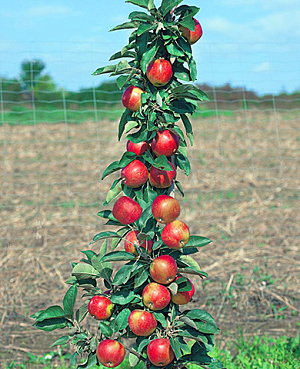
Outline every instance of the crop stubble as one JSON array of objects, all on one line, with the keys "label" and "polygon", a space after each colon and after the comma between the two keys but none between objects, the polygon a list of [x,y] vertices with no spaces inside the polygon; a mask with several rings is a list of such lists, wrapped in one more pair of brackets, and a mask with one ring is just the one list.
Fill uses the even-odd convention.
[{"label": "crop stubble", "polygon": [[[300,310],[299,287],[300,272],[299,259],[299,229],[300,147],[299,115],[262,113],[254,111],[237,112],[231,117],[213,117],[194,121],[195,147],[188,150],[192,166],[191,176],[186,178],[182,172],[178,176],[186,193],[184,200],[178,195],[182,210],[180,219],[188,223],[192,233],[207,236],[215,241],[199,251],[196,258],[211,278],[203,283],[192,277],[196,285],[196,293],[192,306],[203,307],[215,317],[222,331],[219,338],[233,339],[239,326],[246,334],[296,335]],[[0,165],[1,202],[0,249],[0,331],[0,352],[6,360],[26,352],[44,353],[55,337],[32,328],[29,315],[48,305],[61,304],[63,294],[67,287],[64,283],[71,271],[71,261],[80,261],[80,250],[91,248],[97,252],[100,243],[89,246],[92,236],[103,228],[103,221],[95,215],[100,210],[114,175],[100,181],[101,173],[110,162],[119,158],[125,150],[125,141],[116,144],[117,122],[99,121],[77,125],[44,123],[36,126],[2,126]]]}]

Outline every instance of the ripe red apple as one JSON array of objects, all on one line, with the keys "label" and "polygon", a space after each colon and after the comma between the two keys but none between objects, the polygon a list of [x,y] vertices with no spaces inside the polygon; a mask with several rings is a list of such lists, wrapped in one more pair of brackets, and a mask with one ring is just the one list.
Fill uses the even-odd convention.
[{"label": "ripe red apple", "polygon": [[[175,296],[171,291],[171,296],[172,302],[178,305],[184,305],[188,303],[191,299],[194,294],[195,290],[193,283],[188,279],[192,286],[192,289],[188,291],[178,292]],[[175,281],[183,277],[179,276],[175,279]]]},{"label": "ripe red apple", "polygon": [[138,111],[141,105],[141,94],[145,92],[144,91],[138,87],[134,86],[131,86],[127,87],[122,96],[122,103],[125,108],[127,108],[133,112],[134,112]]},{"label": "ripe red apple", "polygon": [[165,86],[170,80],[173,74],[172,66],[170,62],[169,61],[162,58],[158,58],[160,59],[152,60],[149,64],[146,72],[148,80],[155,86],[158,87]]},{"label": "ripe red apple", "polygon": [[181,32],[184,37],[186,37],[191,45],[195,43],[202,37],[203,33],[203,31],[201,25],[194,17],[195,29],[196,30],[192,31],[186,27],[182,27],[182,26],[179,27]]},{"label": "ripe red apple", "polygon": [[132,141],[128,140],[127,143],[127,147],[126,147],[128,152],[132,152],[139,156],[142,156],[148,149],[150,152],[150,146],[147,142],[143,141],[138,143],[133,143]]},{"label": "ripe red apple", "polygon": [[127,196],[121,196],[115,203],[113,207],[113,216],[121,223],[125,225],[133,223],[137,221],[140,217],[142,213],[142,209],[140,205],[135,201],[129,197]]},{"label": "ripe red apple", "polygon": [[158,338],[153,340],[148,344],[147,349],[147,354],[148,358],[153,365],[161,367],[169,364],[174,360],[175,356],[174,352],[171,346],[169,339],[165,338]]},{"label": "ripe red apple", "polygon": [[142,295],[144,305],[151,309],[155,311],[164,309],[169,303],[171,299],[169,290],[164,286],[160,284],[153,282],[152,282],[145,286]]},{"label": "ripe red apple", "polygon": [[164,244],[170,248],[175,249],[179,249],[185,246],[189,240],[190,235],[188,226],[183,222],[178,220],[176,220],[172,222],[167,224],[163,229],[161,234],[161,238]]},{"label": "ripe red apple", "polygon": [[153,314],[147,311],[136,309],[138,310],[133,310],[130,314],[128,319],[128,323],[131,330],[135,335],[140,336],[148,336],[155,331],[157,324],[157,322]]},{"label": "ripe red apple", "polygon": [[176,220],[180,213],[180,205],[178,201],[174,198],[170,196],[166,195],[158,195],[153,201],[151,207],[154,218],[159,222],[165,224],[169,223],[175,220]]},{"label": "ripe red apple", "polygon": [[104,296],[96,295],[91,298],[88,305],[88,310],[91,316],[98,320],[102,320],[107,319],[112,315],[113,306],[114,306],[112,302],[106,297]]},{"label": "ripe red apple", "polygon": [[172,171],[168,171],[156,168],[157,167],[151,167],[149,175],[149,179],[152,186],[159,188],[166,188],[171,186],[173,182],[176,177],[176,170],[174,166],[171,162],[169,162],[171,165],[173,169]]},{"label": "ripe red apple", "polygon": [[121,170],[121,176],[123,179],[123,183],[127,186],[131,188],[136,188],[141,186],[148,181],[148,170],[145,164],[143,163],[139,160],[134,160],[131,162]]},{"label": "ripe red apple", "polygon": [[170,156],[177,152],[179,145],[179,138],[176,134],[171,131],[167,129],[163,130],[161,130],[157,131],[156,135],[152,141],[151,146],[152,150],[156,156],[162,156],[160,155]]},{"label": "ripe red apple", "polygon": [[124,359],[125,355],[125,349],[123,345],[119,342],[112,339],[105,339],[99,343],[96,353],[99,362],[106,367],[112,368],[117,366],[121,364],[121,363]]},{"label": "ripe red apple", "polygon": [[162,255],[160,256],[155,258],[150,265],[150,274],[153,280],[158,283],[164,284],[168,284],[172,282],[175,278],[177,273],[177,264],[174,258],[169,255]]},{"label": "ripe red apple", "polygon": [[137,253],[135,246],[143,247],[144,248],[150,253],[151,253],[153,245],[153,240],[144,240],[142,243],[137,237],[140,231],[134,230],[128,233],[125,238],[124,245],[125,251],[129,252],[135,255],[138,255],[138,251]]}]

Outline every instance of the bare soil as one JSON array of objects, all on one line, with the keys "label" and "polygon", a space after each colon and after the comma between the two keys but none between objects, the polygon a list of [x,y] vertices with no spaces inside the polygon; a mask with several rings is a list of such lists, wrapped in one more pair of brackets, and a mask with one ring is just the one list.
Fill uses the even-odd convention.
[{"label": "bare soil", "polygon": [[[215,242],[199,250],[196,257],[204,271],[210,273],[207,281],[193,278],[197,292],[191,306],[206,309],[214,316],[221,330],[219,341],[234,340],[239,329],[246,335],[296,335],[299,330],[300,294],[299,218],[300,196],[300,114],[294,111],[267,113],[252,111],[238,111],[231,117],[217,116],[194,121],[195,145],[188,150],[192,166],[191,175],[177,174],[186,194],[183,199],[176,193],[182,208],[180,219],[188,223],[192,233],[211,238]],[[125,149],[125,141],[116,142],[117,122],[99,121],[77,125],[44,123],[36,126],[9,126],[4,124],[1,128],[0,155],[0,257],[0,362],[20,358],[27,352],[44,354],[58,335],[41,332],[32,327],[31,314],[50,305],[60,304],[67,286],[64,282],[70,275],[72,261],[80,261],[80,250],[91,248],[96,252],[100,244],[88,245],[94,234],[104,229],[103,222],[96,214],[101,209],[108,189],[116,174],[100,181],[101,174],[107,165],[121,156]]]}]

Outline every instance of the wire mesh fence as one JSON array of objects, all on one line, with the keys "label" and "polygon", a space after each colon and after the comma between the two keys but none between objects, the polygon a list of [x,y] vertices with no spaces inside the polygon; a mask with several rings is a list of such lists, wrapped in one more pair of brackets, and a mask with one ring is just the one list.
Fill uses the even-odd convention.
[{"label": "wire mesh fence", "polygon": [[[74,76],[89,73],[101,64],[105,65],[108,58],[104,45],[99,53],[93,45],[85,45],[83,54],[71,44],[21,45],[26,59],[33,60],[34,53],[43,60],[50,53],[63,76],[59,83],[68,87],[53,86],[53,79],[31,80],[23,87],[19,78],[2,77],[0,83],[1,130],[0,149],[0,180],[1,186],[0,223],[0,297],[0,350],[3,363],[28,352],[44,353],[55,338],[55,334],[47,334],[33,329],[30,315],[40,309],[61,302],[71,270],[71,262],[80,260],[80,250],[91,248],[97,252],[98,244],[88,245],[94,234],[104,228],[103,223],[96,215],[101,208],[114,175],[101,181],[101,174],[108,164],[120,157],[125,149],[126,141],[117,142],[117,124],[123,108],[120,104],[121,93],[111,84],[91,82],[91,87],[71,90]],[[209,84],[202,86],[212,100],[208,103],[201,103],[193,121],[195,136],[193,148],[187,148],[193,170],[188,178],[180,171],[178,177],[185,190],[185,198],[175,195],[180,200],[182,211],[180,218],[188,224],[192,233],[210,237],[215,242],[199,251],[197,259],[204,271],[209,272],[209,279],[204,281],[193,279],[197,291],[192,305],[206,308],[216,319],[221,329],[221,336],[234,337],[239,326],[247,334],[296,334],[300,308],[299,287],[300,269],[299,262],[300,144],[300,94],[271,93],[262,97],[244,87],[214,87]],[[236,70],[239,77],[235,85],[243,86],[242,74],[246,72],[241,45],[230,45],[237,55]],[[267,56],[280,66],[284,63],[275,53]],[[267,52],[261,45],[256,45],[257,59]],[[207,46],[214,61],[214,53],[225,51]],[[299,44],[293,55],[299,60]],[[24,57],[19,47],[17,52],[20,60]],[[218,65],[212,67],[217,74]],[[67,65],[72,65],[73,75]]]}]

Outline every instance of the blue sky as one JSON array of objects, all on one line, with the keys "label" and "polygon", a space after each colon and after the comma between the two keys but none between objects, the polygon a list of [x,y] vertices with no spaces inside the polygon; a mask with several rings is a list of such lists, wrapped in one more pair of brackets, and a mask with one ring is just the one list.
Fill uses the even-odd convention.
[{"label": "blue sky", "polygon": [[[236,86],[245,86],[260,93],[276,93],[283,90],[290,92],[300,88],[300,0],[186,0],[183,4],[196,5],[202,9],[196,17],[202,25],[204,32],[203,38],[193,46],[194,55],[198,66],[198,83],[206,82],[218,85],[229,82]],[[110,55],[117,51],[127,43],[128,31],[107,32],[114,26],[127,20],[128,13],[139,8],[131,4],[126,4],[124,0],[89,0],[85,1],[79,0],[50,1],[42,0],[0,0],[0,74],[9,77],[18,77],[21,61],[25,59],[40,58],[47,64],[47,70],[60,86],[75,90],[81,87],[98,85],[104,78],[89,75],[98,67],[107,65]],[[157,6],[161,0],[156,0]]]}]

